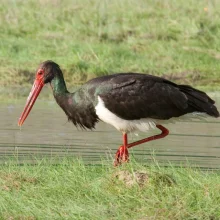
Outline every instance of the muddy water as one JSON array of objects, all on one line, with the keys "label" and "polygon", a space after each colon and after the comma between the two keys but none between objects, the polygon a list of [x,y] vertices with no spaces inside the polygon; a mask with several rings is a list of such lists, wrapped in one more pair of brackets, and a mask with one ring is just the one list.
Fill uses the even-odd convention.
[{"label": "muddy water", "polygon": [[[97,129],[93,131],[84,131],[80,129],[76,129],[73,124],[69,123],[63,111],[60,109],[52,98],[48,101],[37,100],[37,101],[28,118],[21,129],[16,124],[26,102],[26,98],[13,102],[7,102],[7,104],[0,104],[0,163],[4,163],[12,158],[20,163],[27,162],[33,162],[40,158],[82,157],[86,162],[93,163],[99,163],[105,161],[112,162],[115,152],[121,143],[121,134],[112,127],[101,122],[97,125]],[[170,161],[178,165],[190,163],[193,166],[197,166],[209,168],[220,168],[220,119],[214,119],[210,118],[206,121],[184,122],[174,124],[170,124],[166,126],[170,131],[170,135],[163,139],[150,142],[130,149],[131,156],[143,163],[149,163],[156,159],[162,164],[166,164]],[[156,129],[146,134],[142,133],[129,135],[129,141],[134,141],[159,132]],[[213,97],[217,102],[218,107],[220,110],[220,93]]]}]

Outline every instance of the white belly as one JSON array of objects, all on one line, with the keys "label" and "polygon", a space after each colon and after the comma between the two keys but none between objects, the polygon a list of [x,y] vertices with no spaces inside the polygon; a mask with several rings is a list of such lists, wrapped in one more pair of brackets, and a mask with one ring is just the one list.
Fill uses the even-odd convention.
[{"label": "white belly", "polygon": [[102,121],[112,125],[113,126],[118,130],[126,133],[134,131],[141,131],[145,132],[149,130],[150,129],[155,129],[157,124],[161,124],[174,123],[177,121],[180,121],[198,118],[200,119],[204,119],[204,115],[205,117],[208,116],[204,113],[195,112],[176,118],[172,118],[168,120],[160,120],[149,118],[144,118],[137,120],[126,120],[121,118],[117,116],[106,108],[104,103],[102,99],[98,96],[98,103],[95,108],[96,112],[98,116]]}]

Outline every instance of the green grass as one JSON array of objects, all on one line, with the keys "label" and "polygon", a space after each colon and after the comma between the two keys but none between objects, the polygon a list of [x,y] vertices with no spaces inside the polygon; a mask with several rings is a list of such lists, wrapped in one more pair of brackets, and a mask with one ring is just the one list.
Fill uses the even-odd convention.
[{"label": "green grass", "polygon": [[95,76],[128,71],[149,73],[166,77],[179,83],[190,84],[199,88],[212,89],[219,89],[220,81],[220,16],[219,12],[220,4],[218,0],[209,1],[175,0],[167,0],[163,1],[155,0],[119,0],[106,1],[100,0],[42,0],[38,1],[30,0],[25,1],[17,0],[2,0],[0,6],[0,24],[1,28],[0,35],[0,86],[22,85],[31,83],[38,64],[44,60],[51,59],[60,64],[64,71],[65,77],[69,85],[77,83],[82,83]]},{"label": "green grass", "polygon": [[[219,171],[202,171],[198,169],[188,167],[184,168],[176,168],[171,165],[166,168],[160,167],[156,164],[145,167],[135,162],[127,164],[118,168],[113,168],[112,164],[96,166],[86,165],[81,160],[67,159],[63,159],[59,165],[53,165],[52,161],[39,160],[36,165],[26,165],[21,166],[10,163],[2,166],[0,172],[0,219],[26,219],[30,220],[37,219],[87,219],[91,220],[100,219],[121,219],[132,219],[136,220],[153,219],[182,219],[199,220],[210,219],[214,220],[220,219],[220,211],[219,207],[220,201],[220,175]],[[139,181],[134,178],[136,171],[145,173],[146,181]]]}]

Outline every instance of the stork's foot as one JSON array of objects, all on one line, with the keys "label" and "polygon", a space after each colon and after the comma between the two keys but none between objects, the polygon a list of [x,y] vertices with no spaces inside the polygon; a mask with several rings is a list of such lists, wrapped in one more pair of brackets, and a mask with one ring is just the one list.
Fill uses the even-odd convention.
[{"label": "stork's foot", "polygon": [[129,161],[129,155],[127,147],[123,146],[121,146],[116,153],[115,157],[114,166],[116,166],[121,165],[121,164]]}]

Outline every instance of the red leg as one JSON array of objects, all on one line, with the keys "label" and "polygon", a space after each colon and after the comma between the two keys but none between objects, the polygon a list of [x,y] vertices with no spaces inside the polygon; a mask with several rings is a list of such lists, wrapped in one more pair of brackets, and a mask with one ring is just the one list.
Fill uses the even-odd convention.
[{"label": "red leg", "polygon": [[123,145],[119,147],[118,151],[116,153],[115,157],[114,166],[120,165],[123,162],[128,162],[129,158],[129,155],[127,147],[128,143],[127,138],[127,134],[125,133],[123,133]]},{"label": "red leg", "polygon": [[130,148],[143,143],[158,139],[163,138],[169,134],[169,130],[164,127],[161,125],[156,125],[156,127],[162,131],[161,134],[155,135],[141,140],[131,143],[127,145],[127,148]]},{"label": "red leg", "polygon": [[121,164],[123,162],[128,162],[129,158],[129,154],[127,148],[130,148],[143,143],[158,139],[163,138],[169,134],[169,130],[164,127],[161,125],[156,125],[156,127],[162,131],[160,134],[149,137],[132,143],[128,144],[127,137],[127,133],[123,134],[123,145],[119,147],[118,151],[116,152],[114,165],[116,166]]}]

